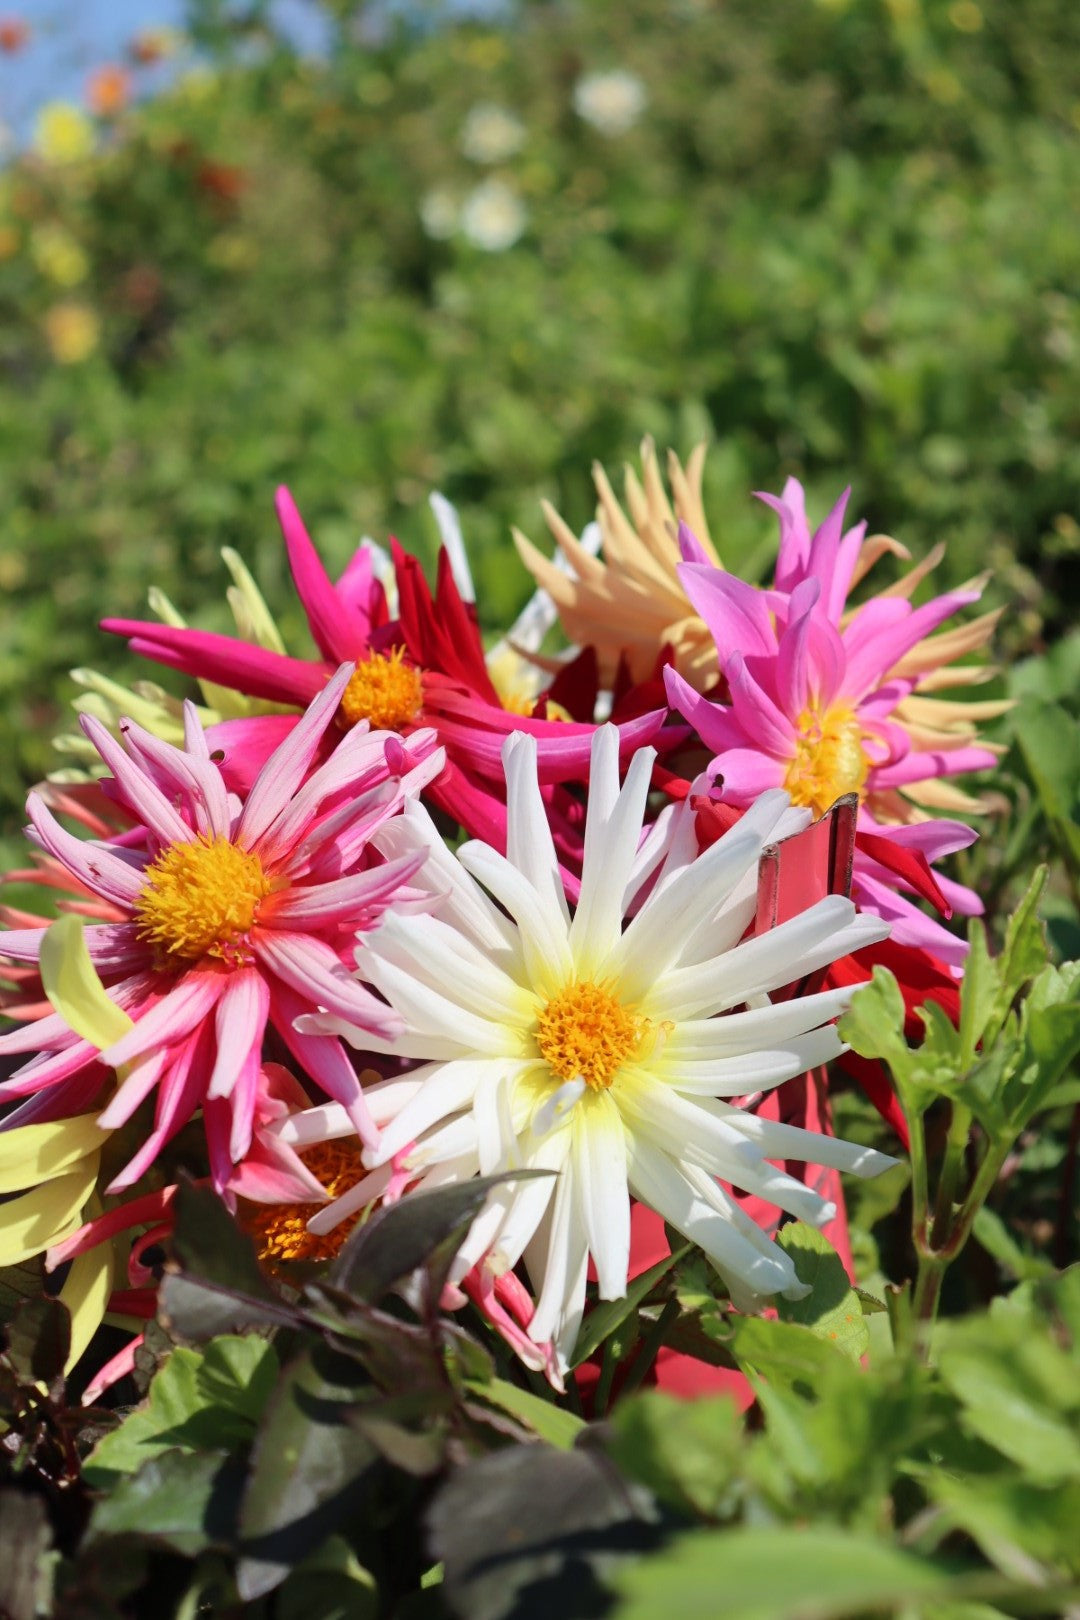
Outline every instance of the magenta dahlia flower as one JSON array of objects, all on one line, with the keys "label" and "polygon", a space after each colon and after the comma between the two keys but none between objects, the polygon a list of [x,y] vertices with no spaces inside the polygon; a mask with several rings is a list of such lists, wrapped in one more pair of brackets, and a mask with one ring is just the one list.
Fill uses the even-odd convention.
[{"label": "magenta dahlia flower", "polygon": [[[541,786],[587,781],[594,724],[546,718],[542,696],[529,717],[504,708],[488,673],[474,609],[462,599],[447,552],[441,551],[434,597],[416,560],[392,545],[400,617],[389,620],[385,591],[373,572],[371,552],[360,547],[336,585],[328,577],[289,493],[281,488],[276,502],[292,573],[320,659],[302,660],[224,635],[140,621],[106,619],[102,628],[129,638],[132,650],[196,677],[265,700],[302,708],[323,688],[331,672],[345,660],[353,667],[341,700],[342,717],[351,724],[365,719],[406,736],[421,727],[432,727],[445,750],[445,767],[428,789],[428,798],[472,834],[504,849],[506,828],[505,786],[501,763],[501,747],[509,733],[522,730],[536,739]],[[290,715],[226,721],[214,731],[214,741],[225,749],[225,768],[231,782],[243,782],[296,722]],[[663,706],[625,721],[620,728],[621,756],[625,764],[636,748],[654,740],[667,715]]]},{"label": "magenta dahlia flower", "polygon": [[[998,757],[992,748],[971,742],[961,706],[911,694],[932,687],[926,673],[934,668],[934,632],[959,609],[978,600],[978,588],[949,592],[915,608],[905,595],[879,595],[854,610],[847,607],[848,593],[860,564],[865,525],[842,531],[848,491],[811,537],[799,487],[791,481],[782,500],[763,496],[780,514],[782,536],[773,589],[757,589],[708,562],[685,526],[680,537],[684,560],[677,571],[687,595],[716,641],[722,685],[705,697],[673,669],[664,671],[669,700],[713,753],[712,769],[723,779],[723,800],[738,806],[749,805],[768,787],[785,787],[794,802],[822,815],[842,794],[858,794],[860,815],[852,893],[861,908],[891,922],[893,943],[921,947],[954,966],[962,959],[965,945],[914,905],[913,896],[937,891],[938,903],[970,915],[983,909],[975,893],[928,870],[933,861],[973,842],[976,832],[961,821],[932,819],[924,805],[933,801],[940,778],[992,767]],[[944,635],[940,664],[956,654]]]},{"label": "magenta dahlia flower", "polygon": [[[109,1189],[131,1187],[174,1134],[201,1108],[215,1185],[223,1189],[252,1148],[265,1034],[271,1025],[304,1072],[347,1110],[362,1138],[374,1142],[375,1131],[353,1066],[338,1039],[298,1034],[293,1023],[302,1013],[331,1009],[386,1039],[399,1028],[399,1019],[347,972],[357,933],[378,920],[389,904],[419,898],[407,885],[426,857],[422,847],[385,862],[368,842],[372,833],[441,770],[443,758],[430,731],[417,730],[407,741],[357,725],[316,765],[352,673],[349,665],[335,673],[260,771],[242,805],[228,790],[191,706],[186,711],[186,747],[173,747],[128,721],[122,725],[123,746],[89,716],[81,722],[113,776],[106,785],[135,821],[132,830],[111,840],[82,840],[65,831],[35,793],[27,801],[33,837],[86,890],[112,905],[120,919],[85,928],[90,956],[113,1000],[134,1020],[134,1028],[101,1055],[54,1014],[0,1038],[0,1056],[22,1052],[38,1054],[0,1086],[0,1101],[28,1099],[4,1124],[47,1116],[51,1099],[64,1111],[99,1092],[106,1077],[97,1060],[125,1072],[99,1119],[103,1128],[118,1129],[156,1089],[154,1126]],[[18,962],[37,962],[45,929],[30,927],[0,934],[0,953]]]}]

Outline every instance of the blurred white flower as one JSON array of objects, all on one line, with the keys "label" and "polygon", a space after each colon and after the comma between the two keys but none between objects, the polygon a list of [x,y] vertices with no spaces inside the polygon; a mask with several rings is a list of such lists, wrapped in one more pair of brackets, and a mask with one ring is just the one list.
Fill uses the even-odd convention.
[{"label": "blurred white flower", "polygon": [[624,69],[585,74],[576,84],[573,97],[575,109],[579,116],[605,135],[612,136],[623,134],[636,123],[647,103],[646,88],[637,76]]},{"label": "blurred white flower", "polygon": [[524,204],[513,188],[501,180],[491,179],[476,187],[466,200],[461,215],[461,227],[468,240],[485,251],[500,252],[509,248],[518,240],[526,227],[528,215]]},{"label": "blurred white flower", "polygon": [[419,216],[424,230],[429,237],[438,240],[445,240],[452,236],[458,227],[460,208],[456,198],[447,188],[434,188],[421,199],[419,206]]},{"label": "blurred white flower", "polygon": [[525,127],[515,115],[505,108],[495,103],[477,103],[467,114],[461,136],[461,150],[470,161],[482,164],[496,164],[504,161],[520,151],[525,139]]}]

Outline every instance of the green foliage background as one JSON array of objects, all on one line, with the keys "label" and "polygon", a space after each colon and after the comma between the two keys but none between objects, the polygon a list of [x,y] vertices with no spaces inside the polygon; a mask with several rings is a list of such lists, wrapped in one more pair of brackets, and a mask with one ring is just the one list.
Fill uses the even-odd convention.
[{"label": "green foliage background", "polygon": [[[542,495],[579,526],[591,515],[590,461],[616,469],[646,432],[685,453],[701,435],[713,440],[707,503],[727,559],[760,572],[774,527],[748,493],[802,475],[820,507],[852,480],[858,512],[921,551],[944,538],[953,582],[992,566],[997,599],[1011,601],[1006,650],[1034,650],[1061,626],[1077,579],[1080,460],[1080,238],[1074,212],[1080,137],[1080,11],[1064,0],[533,0],[484,25],[423,8],[377,35],[361,5],[324,0],[333,45],[326,59],[299,61],[255,5],[238,10],[201,0],[190,18],[201,64],[100,131],[96,156],[64,165],[25,153],[0,178],[0,517],[0,804],[13,827],[27,779],[45,771],[72,664],[132,670],[124,652],[93,628],[102,613],[139,614],[153,582],[204,623],[225,626],[220,545],[240,549],[275,602],[286,602],[271,490],[287,479],[329,559],[340,565],[363,532],[431,550],[426,493],[439,487],[461,507],[488,624],[502,624],[529,590],[507,542],[512,521],[538,537]],[[491,172],[517,190],[530,216],[521,240],[502,254],[425,235],[419,205],[437,187],[463,198]],[[616,67],[640,77],[649,103],[632,130],[606,137],[575,114],[572,89],[583,73]],[[463,121],[478,101],[509,107],[526,126],[522,149],[490,171],[462,154]],[[46,341],[49,310],[74,298],[101,317],[101,342],[85,361],[57,364]],[[89,260],[82,285],[58,289],[34,258],[35,237],[59,224]]]}]

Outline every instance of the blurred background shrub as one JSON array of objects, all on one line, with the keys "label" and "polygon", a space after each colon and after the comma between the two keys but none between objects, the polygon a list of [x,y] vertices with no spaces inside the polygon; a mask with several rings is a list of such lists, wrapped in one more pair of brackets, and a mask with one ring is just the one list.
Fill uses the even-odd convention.
[{"label": "blurred background shrub", "polygon": [[[326,52],[305,59],[275,30],[269,6],[196,0],[184,39],[137,35],[127,64],[95,75],[86,109],[52,106],[0,177],[0,812],[14,826],[27,780],[53,764],[48,739],[73,688],[62,672],[76,664],[132,672],[125,650],[94,629],[102,613],[140,615],[153,582],[202,625],[226,628],[220,545],[239,549],[276,605],[289,603],[271,503],[275,483],[288,480],[325,556],[339,568],[364,532],[432,552],[427,492],[441,488],[460,508],[487,623],[503,624],[530,588],[507,542],[512,522],[540,539],[542,495],[579,527],[592,515],[591,460],[615,473],[646,432],[683,453],[708,437],[707,509],[726,560],[756,572],[769,560],[774,521],[748,494],[802,476],[820,513],[851,480],[857,513],[921,551],[945,539],[952,583],[993,567],[995,600],[1011,600],[1005,651],[1037,652],[1063,628],[1080,576],[1080,227],[1080,8],[1067,0],[523,0],[479,20],[439,7],[396,8],[322,0]],[[168,87],[140,98],[140,72],[180,49]]]}]

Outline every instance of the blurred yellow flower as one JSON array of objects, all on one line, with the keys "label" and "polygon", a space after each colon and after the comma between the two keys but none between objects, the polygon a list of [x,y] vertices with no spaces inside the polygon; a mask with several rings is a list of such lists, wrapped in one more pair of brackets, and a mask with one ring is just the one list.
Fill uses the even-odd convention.
[{"label": "blurred yellow flower", "polygon": [[89,306],[78,301],[67,301],[53,305],[44,318],[45,335],[54,359],[61,364],[77,364],[89,357],[99,345],[101,331],[99,315]]},{"label": "blurred yellow flower", "polygon": [[955,28],[962,32],[973,33],[980,31],[984,24],[983,14],[975,0],[955,0],[954,4],[950,5],[948,12],[949,20]]},{"label": "blurred yellow flower", "polygon": [[73,287],[85,279],[89,271],[89,260],[84,250],[71,234],[61,226],[46,224],[35,228],[30,239],[30,254],[37,268],[50,280],[61,287]]},{"label": "blurred yellow flower", "polygon": [[213,92],[217,84],[217,75],[207,67],[196,67],[186,72],[178,79],[176,88],[179,99],[189,105],[198,105],[205,101]]},{"label": "blurred yellow flower", "polygon": [[84,112],[69,102],[56,101],[48,104],[41,110],[35,126],[34,145],[40,156],[50,163],[63,164],[82,161],[92,154],[95,140],[93,125]]},{"label": "blurred yellow flower", "polygon": [[235,232],[223,232],[212,238],[205,249],[208,262],[219,268],[236,272],[241,272],[252,268],[258,259],[258,245],[250,236]]},{"label": "blurred yellow flower", "polygon": [[477,68],[490,70],[500,66],[507,56],[507,45],[500,36],[493,34],[470,38],[465,42],[461,53],[466,61]]}]

